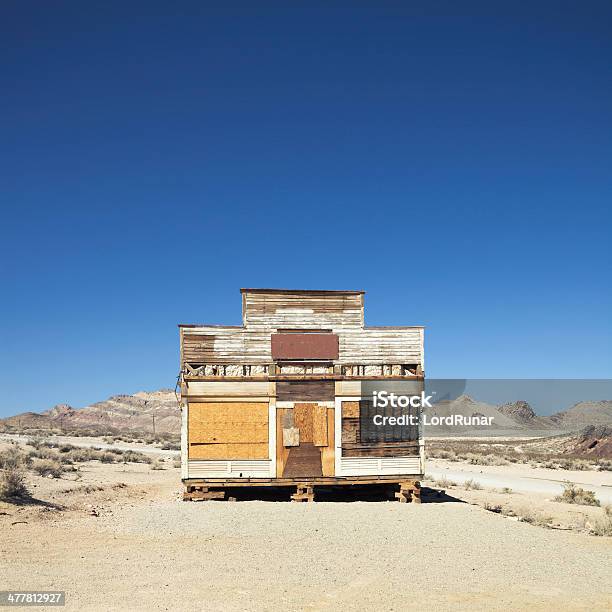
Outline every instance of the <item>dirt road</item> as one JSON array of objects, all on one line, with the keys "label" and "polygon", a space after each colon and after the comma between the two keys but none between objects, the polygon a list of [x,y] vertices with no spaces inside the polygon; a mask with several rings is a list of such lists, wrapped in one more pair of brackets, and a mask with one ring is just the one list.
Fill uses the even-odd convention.
[{"label": "dirt road", "polygon": [[529,493],[541,493],[552,497],[561,494],[564,488],[563,483],[569,481],[583,488],[593,491],[599,501],[603,504],[612,503],[612,472],[556,470],[533,468],[524,464],[513,464],[506,466],[489,466],[471,465],[465,462],[452,462],[436,459],[427,459],[426,473],[435,479],[445,478],[460,483],[473,479],[488,488],[497,488],[508,487],[514,490]]}]

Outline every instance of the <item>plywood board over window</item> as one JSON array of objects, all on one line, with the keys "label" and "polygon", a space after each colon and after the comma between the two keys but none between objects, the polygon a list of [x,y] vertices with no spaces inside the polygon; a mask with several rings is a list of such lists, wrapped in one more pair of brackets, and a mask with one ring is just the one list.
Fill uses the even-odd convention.
[{"label": "plywood board over window", "polygon": [[188,424],[189,454],[190,459],[269,459],[268,436],[268,403],[258,402],[210,402],[208,403],[190,403]]}]

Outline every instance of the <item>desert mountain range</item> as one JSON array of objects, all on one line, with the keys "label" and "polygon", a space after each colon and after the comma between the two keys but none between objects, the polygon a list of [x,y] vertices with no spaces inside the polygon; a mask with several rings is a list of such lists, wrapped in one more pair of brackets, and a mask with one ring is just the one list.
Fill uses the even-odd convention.
[{"label": "desert mountain range", "polygon": [[[131,430],[152,433],[178,433],[180,429],[180,411],[174,391],[167,388],[151,392],[139,392],[132,395],[117,395],[77,410],[69,405],[61,404],[43,412],[26,412],[0,420],[0,428],[51,428],[70,429],[77,428],[100,429],[111,431]],[[612,400],[580,402],[565,410],[549,416],[538,416],[527,402],[521,400],[497,406],[478,401],[464,394],[456,399],[440,401],[426,411],[429,416],[447,416],[452,414],[492,416],[495,430],[536,431],[577,431],[589,426],[612,426]]]}]

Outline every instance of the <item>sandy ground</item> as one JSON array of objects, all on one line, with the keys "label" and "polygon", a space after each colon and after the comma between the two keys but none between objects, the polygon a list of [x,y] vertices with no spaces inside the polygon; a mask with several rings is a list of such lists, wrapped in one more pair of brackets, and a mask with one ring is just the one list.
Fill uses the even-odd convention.
[{"label": "sandy ground", "polygon": [[[612,539],[540,528],[506,518],[453,498],[486,495],[486,491],[451,491],[447,501],[417,505],[380,502],[294,504],[278,502],[181,502],[179,469],[152,470],[146,465],[104,465],[93,462],[82,466],[79,481],[30,477],[35,496],[49,505],[21,506],[0,503],[0,589],[43,589],[66,590],[68,610],[399,610],[428,608],[438,610],[550,610],[609,610],[612,606]],[[103,488],[86,494],[88,484]]]}]

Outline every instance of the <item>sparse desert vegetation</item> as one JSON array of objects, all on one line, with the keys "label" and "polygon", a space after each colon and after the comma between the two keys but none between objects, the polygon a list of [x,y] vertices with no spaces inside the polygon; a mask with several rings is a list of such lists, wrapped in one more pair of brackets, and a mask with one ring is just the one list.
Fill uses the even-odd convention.
[{"label": "sparse desert vegetation", "polygon": [[473,465],[496,466],[514,464],[527,464],[533,467],[539,467],[556,470],[584,471],[589,470],[612,471],[612,459],[583,455],[564,455],[559,452],[558,440],[561,436],[546,438],[503,440],[491,440],[441,439],[431,438],[426,441],[426,453],[429,458],[441,459],[453,462],[465,462]]},{"label": "sparse desert vegetation", "polygon": [[568,481],[564,485],[564,490],[562,494],[554,498],[554,501],[572,504],[591,506],[599,506],[600,504],[593,491],[585,490]]}]

